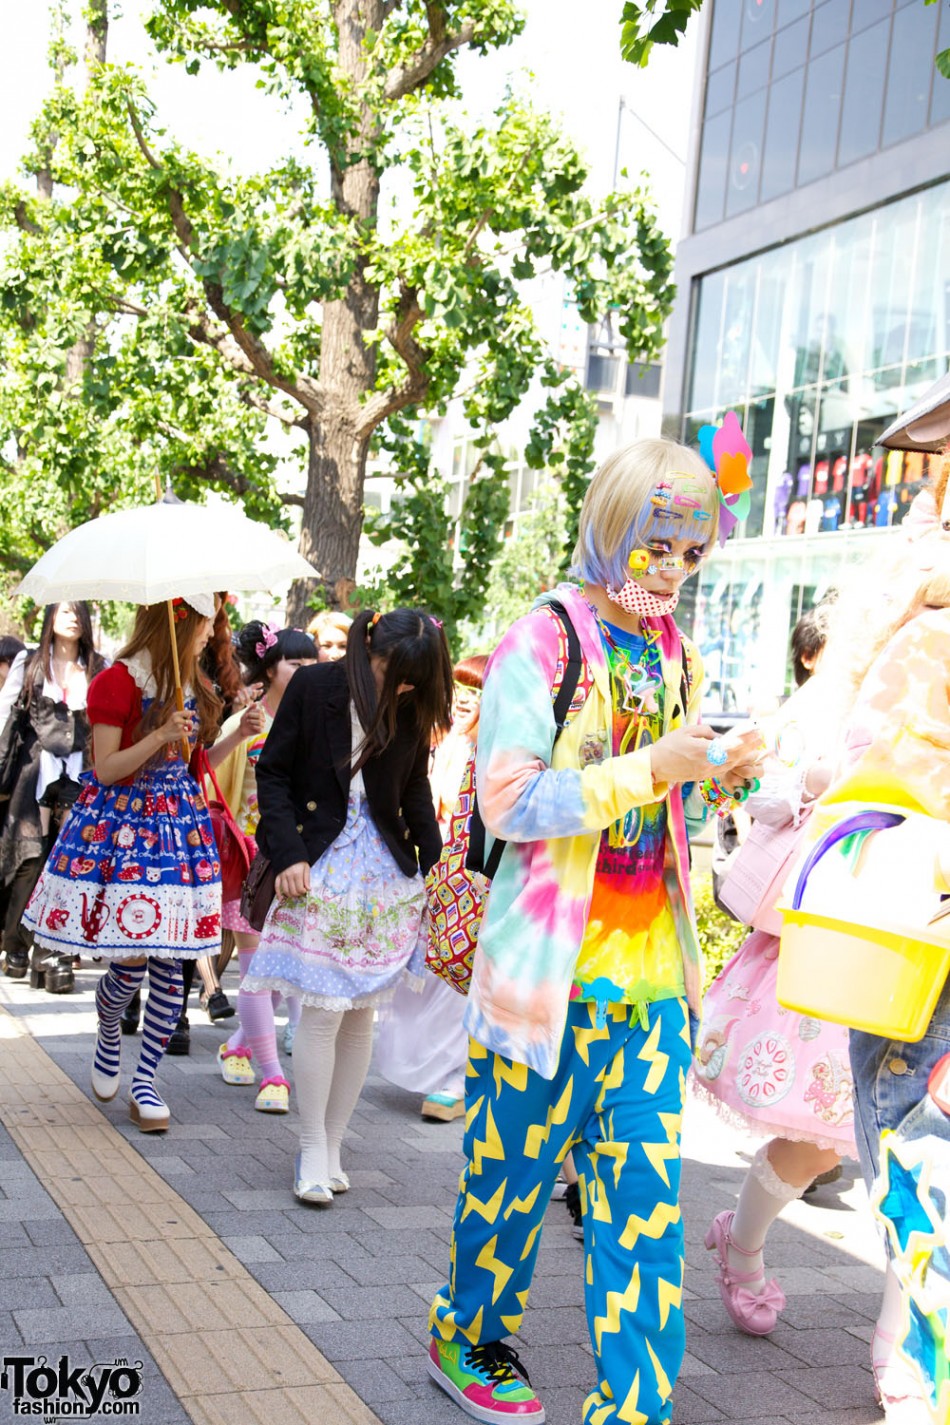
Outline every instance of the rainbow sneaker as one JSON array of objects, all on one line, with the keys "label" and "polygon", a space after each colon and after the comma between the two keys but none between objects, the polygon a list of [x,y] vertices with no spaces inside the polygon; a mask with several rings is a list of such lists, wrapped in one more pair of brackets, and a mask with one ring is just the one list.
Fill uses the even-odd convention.
[{"label": "rainbow sneaker", "polygon": [[[531,1425],[538,1425],[545,1420],[544,1408],[531,1388],[516,1351],[505,1343],[498,1341],[471,1346],[462,1339],[447,1342],[432,1337],[429,1350],[428,1368],[430,1376],[469,1416],[484,1422],[527,1422]],[[513,1366],[519,1370],[524,1380],[514,1373]]]}]

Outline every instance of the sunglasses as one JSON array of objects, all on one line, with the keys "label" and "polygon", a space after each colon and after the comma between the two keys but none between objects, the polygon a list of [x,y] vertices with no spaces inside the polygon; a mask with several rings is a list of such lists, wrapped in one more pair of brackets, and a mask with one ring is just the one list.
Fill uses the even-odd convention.
[{"label": "sunglasses", "polygon": [[637,549],[631,552],[628,562],[631,571],[635,577],[664,571],[675,570],[682,571],[689,575],[697,570],[705,557],[706,549],[702,545],[688,550],[681,556],[674,556],[663,548]]},{"label": "sunglasses", "polygon": [[481,690],[472,686],[453,680],[453,687],[456,695],[471,697],[477,701],[481,698]]}]

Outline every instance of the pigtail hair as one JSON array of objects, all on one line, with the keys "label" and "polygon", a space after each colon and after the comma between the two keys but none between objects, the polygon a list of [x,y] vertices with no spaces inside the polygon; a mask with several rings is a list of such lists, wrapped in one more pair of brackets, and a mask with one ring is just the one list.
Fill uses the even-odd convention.
[{"label": "pigtail hair", "polygon": [[364,609],[355,616],[348,633],[345,660],[345,670],[350,696],[355,707],[360,724],[367,736],[359,748],[357,767],[361,767],[375,748],[367,747],[369,730],[374,726],[377,710],[377,689],[370,662],[368,645],[370,629],[378,616],[373,609]]},{"label": "pigtail hair", "polygon": [[[354,771],[390,745],[395,738],[401,685],[412,688],[411,705],[421,740],[431,742],[438,734],[447,731],[451,723],[452,664],[442,624],[421,610],[400,608],[381,615],[373,610],[364,610],[355,618],[348,635],[345,668],[350,694],[365,736],[357,751]],[[385,665],[382,690],[379,695],[369,655],[381,656]]]}]

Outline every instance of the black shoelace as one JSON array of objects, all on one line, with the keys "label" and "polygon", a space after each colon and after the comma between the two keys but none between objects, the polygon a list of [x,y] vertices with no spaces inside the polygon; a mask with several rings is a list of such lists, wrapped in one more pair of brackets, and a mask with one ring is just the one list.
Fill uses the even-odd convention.
[{"label": "black shoelace", "polygon": [[469,1347],[468,1357],[472,1365],[484,1370],[491,1379],[499,1383],[505,1383],[514,1377],[514,1368],[530,1388],[530,1380],[516,1350],[505,1342],[495,1341]]}]

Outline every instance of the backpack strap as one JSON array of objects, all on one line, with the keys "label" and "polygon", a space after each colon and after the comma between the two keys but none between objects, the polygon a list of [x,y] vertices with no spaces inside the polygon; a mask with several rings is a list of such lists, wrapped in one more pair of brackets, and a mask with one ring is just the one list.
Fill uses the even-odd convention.
[{"label": "backpack strap", "polygon": [[[567,660],[560,674],[559,687],[557,672],[552,693],[554,699],[553,714],[556,727],[554,745],[565,728],[572,703],[583,671],[583,657],[579,637],[566,608],[560,601],[552,600],[547,605],[557,618],[567,641]],[[485,829],[478,806],[476,793],[475,804],[472,809],[469,832],[469,848],[466,858],[466,869],[481,872],[490,880],[495,876],[507,842],[497,838],[486,861],[485,854]]]}]

